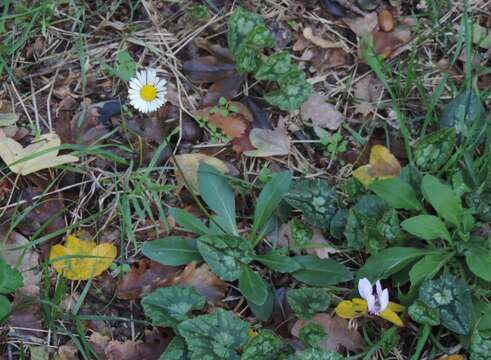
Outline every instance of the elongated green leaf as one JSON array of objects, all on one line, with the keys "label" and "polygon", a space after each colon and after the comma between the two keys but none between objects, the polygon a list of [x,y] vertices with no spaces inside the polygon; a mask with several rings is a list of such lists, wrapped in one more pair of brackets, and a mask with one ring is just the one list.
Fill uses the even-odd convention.
[{"label": "elongated green leaf", "polygon": [[439,238],[451,241],[450,235],[444,223],[439,217],[431,215],[420,215],[413,217],[406,220],[401,223],[401,227],[406,231],[413,235],[428,241]]},{"label": "elongated green leaf", "polygon": [[226,226],[225,230],[232,235],[238,235],[238,232],[236,224],[235,201],[234,194],[228,182],[221,173],[212,166],[205,163],[201,163],[198,172],[198,188],[202,197],[207,204],[222,220],[219,224]]},{"label": "elongated green leaf", "polygon": [[256,318],[265,322],[267,322],[269,319],[273,311],[273,308],[275,299],[275,295],[271,287],[269,287],[268,290],[268,295],[267,299],[264,304],[260,305],[258,305],[250,301],[247,302],[252,312]]},{"label": "elongated green leaf", "polygon": [[155,261],[165,265],[178,266],[187,264],[193,261],[199,261],[203,259],[199,252],[196,244],[196,240],[172,236],[165,238],[152,241],[147,241],[143,244],[142,251],[145,256]]},{"label": "elongated green leaf", "polygon": [[299,270],[301,267],[294,259],[288,256],[281,255],[275,252],[270,252],[269,254],[261,255],[254,256],[253,259],[259,262],[273,270],[283,273],[290,273]]},{"label": "elongated green leaf", "polygon": [[417,199],[416,194],[412,187],[407,183],[399,178],[390,178],[392,179],[379,180],[370,185],[370,189],[383,199],[392,207],[399,209],[417,209],[415,210],[421,209],[421,204]]},{"label": "elongated green leaf", "polygon": [[462,207],[460,199],[453,191],[451,187],[443,183],[435,177],[430,175],[425,175],[422,181],[422,191],[425,198],[433,207],[441,217],[457,227],[460,225],[460,218],[462,214]]},{"label": "elongated green leaf", "polygon": [[357,276],[358,279],[366,277],[372,282],[378,280],[385,279],[401,270],[406,266],[423,256],[432,253],[431,251],[416,248],[404,247],[393,247],[384,250],[375,255],[370,257],[362,268],[358,271]]},{"label": "elongated green leaf", "polygon": [[268,285],[260,275],[250,269],[247,265],[241,264],[241,270],[239,280],[239,288],[241,292],[247,300],[254,303],[258,305],[262,305],[266,302],[268,295]]},{"label": "elongated green leaf", "polygon": [[181,226],[188,231],[195,233],[199,235],[209,235],[210,231],[208,227],[201,222],[198,218],[186,211],[178,208],[170,208],[169,213],[176,222]]},{"label": "elongated green leaf", "polygon": [[[10,313],[11,309],[11,305],[10,301],[5,297],[6,296],[0,295],[0,321],[4,318]],[[0,323],[1,325],[1,321]]]},{"label": "elongated green leaf", "polygon": [[257,200],[252,231],[252,239],[255,239],[256,234],[265,226],[273,213],[277,208],[284,196],[289,190],[292,176],[290,172],[284,172],[279,174],[274,175],[270,181],[266,185],[261,192]]},{"label": "elongated green leaf", "polygon": [[491,251],[484,246],[476,244],[469,245],[469,250],[465,254],[466,263],[469,268],[475,275],[488,282],[491,282]]},{"label": "elongated green leaf", "polygon": [[353,273],[348,270],[345,266],[331,259],[321,259],[314,256],[307,255],[305,256],[297,256],[293,259],[300,264],[302,268],[292,274],[294,278],[309,285],[316,286],[324,286],[335,285],[339,283],[349,281],[353,279]]},{"label": "elongated green leaf", "polygon": [[423,281],[431,279],[439,272],[442,267],[450,258],[448,254],[443,253],[441,254],[435,254],[427,255],[417,262],[415,264],[411,269],[409,275],[412,289],[422,283]]}]

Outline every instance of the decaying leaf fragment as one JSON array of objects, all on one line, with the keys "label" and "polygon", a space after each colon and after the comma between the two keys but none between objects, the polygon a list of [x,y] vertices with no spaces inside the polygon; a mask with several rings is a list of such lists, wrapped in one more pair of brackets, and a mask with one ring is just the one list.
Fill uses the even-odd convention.
[{"label": "decaying leaf fragment", "polygon": [[371,150],[369,164],[361,166],[353,172],[353,176],[364,185],[367,186],[376,180],[388,179],[397,176],[401,169],[401,165],[395,156],[385,147],[381,145],[374,145]]}]

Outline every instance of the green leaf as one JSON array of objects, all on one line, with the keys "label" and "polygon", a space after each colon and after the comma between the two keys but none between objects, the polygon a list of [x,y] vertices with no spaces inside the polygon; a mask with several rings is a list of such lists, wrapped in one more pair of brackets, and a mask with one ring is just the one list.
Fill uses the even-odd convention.
[{"label": "green leaf", "polygon": [[470,360],[489,360],[489,356],[491,353],[491,337],[482,333],[478,331],[474,331],[474,332],[471,338],[470,347]]},{"label": "green leaf", "polygon": [[128,82],[135,76],[136,72],[136,64],[129,53],[125,51],[118,52],[116,56],[116,66],[117,67],[113,68],[106,64],[103,64],[102,69],[107,72],[111,76],[118,77],[124,81]]},{"label": "green leaf", "polygon": [[267,223],[273,213],[278,207],[279,204],[290,188],[292,174],[289,172],[282,172],[284,173],[275,174],[262,190],[257,200],[252,231],[252,238],[255,239],[256,234],[260,232]]},{"label": "green leaf", "polygon": [[324,289],[318,288],[303,288],[299,289],[292,289],[288,290],[287,297],[288,302],[295,314],[302,319],[311,319],[316,314],[324,311],[330,306],[330,297]]},{"label": "green leaf", "polygon": [[462,208],[460,199],[453,191],[451,187],[443,183],[435,177],[430,175],[423,176],[422,185],[422,191],[425,198],[433,207],[442,218],[458,227],[460,223],[460,218],[462,214]]},{"label": "green leaf", "polygon": [[331,220],[330,229],[330,233],[334,238],[339,239],[337,240],[342,239],[344,232],[346,228],[349,214],[349,211],[346,209],[339,209],[336,213]]},{"label": "green leaf", "polygon": [[240,275],[240,262],[248,264],[252,259],[252,250],[251,243],[248,241],[239,237],[224,235],[215,235],[213,236],[203,236],[198,239],[198,249],[201,255],[210,267],[213,272],[226,281],[234,281],[238,279]]},{"label": "green leaf", "polygon": [[257,24],[246,36],[245,41],[243,45],[249,48],[254,49],[257,51],[274,46],[274,42],[271,36],[270,36],[268,28],[263,24]]},{"label": "green leaf", "polygon": [[431,133],[427,135],[420,141],[416,147],[414,155],[416,164],[421,170],[433,172],[437,171],[447,162],[451,155],[456,143],[456,134],[454,128],[445,128]]},{"label": "green leaf", "polygon": [[291,59],[289,54],[285,52],[280,52],[272,55],[265,60],[261,65],[255,74],[256,79],[261,80],[269,80],[273,81],[277,80],[281,77],[286,75],[291,72],[297,70],[297,66],[291,63]]},{"label": "green leaf", "polygon": [[264,255],[257,255],[252,258],[261,263],[271,269],[278,272],[283,273],[290,273],[298,270],[302,267],[292,258],[288,256],[281,255],[274,251]]},{"label": "green leaf", "polygon": [[303,249],[309,246],[311,243],[313,235],[313,230],[308,226],[298,219],[294,218],[291,222],[291,235],[293,242],[293,246],[297,249]]},{"label": "green leaf", "polygon": [[260,275],[253,271],[246,265],[241,264],[241,270],[239,280],[239,288],[243,296],[249,301],[254,303],[258,305],[262,305],[266,302],[268,295],[268,285]]},{"label": "green leaf", "polygon": [[411,289],[417,286],[424,281],[433,278],[440,270],[443,266],[453,255],[442,253],[444,254],[433,254],[427,255],[414,264],[409,272],[409,276],[411,284]]},{"label": "green leaf", "polygon": [[200,261],[202,258],[196,244],[196,240],[173,236],[165,238],[144,242],[142,249],[143,254],[150,259],[165,265],[178,266],[187,264],[193,261]]},{"label": "green leaf", "polygon": [[237,71],[241,74],[245,74],[255,72],[260,65],[261,61],[259,53],[256,50],[245,45],[242,45],[235,59],[236,63],[235,64]]},{"label": "green leaf", "polygon": [[11,304],[10,302],[5,296],[1,295],[0,296],[0,321],[9,315],[11,311]]},{"label": "green leaf", "polygon": [[416,248],[404,247],[393,247],[384,250],[375,255],[371,256],[360,269],[357,274],[357,278],[367,278],[372,282],[379,280],[385,279],[401,270],[411,263],[423,256],[431,253],[431,251]]},{"label": "green leaf", "polygon": [[202,310],[206,302],[205,297],[201,296],[194,288],[190,287],[183,288],[176,286],[169,286],[171,287],[160,288],[156,290],[142,299],[142,304],[145,314],[152,319],[152,323],[156,326],[169,327],[176,326],[181,322],[188,319],[188,313],[194,310]]},{"label": "green leaf", "polygon": [[430,215],[420,215],[407,219],[401,223],[401,227],[406,231],[411,234],[428,241],[440,238],[440,239],[444,239],[450,242],[451,238],[446,226],[440,218],[436,216]]},{"label": "green leaf", "polygon": [[437,309],[441,320],[442,325],[454,333],[464,335],[468,334],[470,330],[471,310],[471,305],[470,290],[464,280],[448,275],[444,275],[440,278],[435,280],[428,280],[421,286],[419,295],[421,300],[428,306]]},{"label": "green leaf", "polygon": [[370,185],[370,190],[374,191],[377,195],[383,199],[392,207],[399,209],[417,210],[421,208],[421,204],[417,199],[416,194],[413,189],[409,184],[398,178],[390,178],[392,179],[379,180]]},{"label": "green leaf", "polygon": [[191,360],[189,356],[189,352],[188,352],[186,344],[183,338],[179,336],[175,336],[167,346],[165,349],[164,353],[160,356],[159,360]]},{"label": "green leaf", "polygon": [[312,92],[312,85],[306,81],[304,74],[298,70],[294,73],[290,73],[282,78],[280,81],[280,87],[278,90],[265,94],[264,98],[272,105],[277,106],[280,110],[291,112],[300,108],[302,104],[308,100]]},{"label": "green leaf", "polygon": [[231,312],[218,308],[211,314],[199,316],[185,321],[178,325],[178,332],[184,338],[191,353],[191,359],[216,360],[221,360],[225,359],[232,360],[239,360],[240,358],[236,351],[244,346],[247,340],[248,324],[240,319]]},{"label": "green leaf", "polygon": [[416,300],[408,309],[408,313],[412,320],[418,323],[423,325],[436,326],[440,325],[440,319],[439,314],[437,310],[428,306],[420,300]]},{"label": "green leaf", "polygon": [[347,359],[336,352],[326,351],[318,349],[308,349],[300,353],[297,353],[288,357],[288,360],[344,360]]},{"label": "green leaf", "polygon": [[239,48],[245,40],[248,34],[254,30],[258,26],[264,25],[264,22],[262,18],[259,14],[252,13],[248,11],[241,7],[237,7],[234,12],[230,17],[228,21],[228,47],[235,58],[238,54]]},{"label": "green leaf", "polygon": [[440,123],[442,127],[450,128],[454,128],[457,135],[467,137],[474,137],[477,132],[484,126],[485,111],[478,94],[473,90],[467,90],[458,94],[455,99],[450,102],[444,109]]},{"label": "green leaf", "polygon": [[195,233],[199,235],[210,235],[210,231],[208,227],[201,222],[198,218],[186,211],[178,208],[169,208],[169,213],[176,222],[178,224],[188,231]]},{"label": "green leaf", "polygon": [[0,257],[0,294],[7,294],[14,293],[16,289],[22,286],[23,282],[22,276],[20,272],[10,267],[10,266],[4,259]]},{"label": "green leaf", "polygon": [[215,167],[205,163],[201,163],[198,172],[198,189],[203,199],[206,203],[217,215],[221,219],[220,223],[229,234],[238,235],[238,232],[236,224],[235,203],[235,199],[234,194],[228,182],[225,178],[223,174],[218,171]]},{"label": "green leaf", "polygon": [[275,300],[275,296],[270,286],[268,289],[268,296],[264,304],[260,305],[256,304],[252,302],[248,301],[248,304],[253,314],[260,320],[265,322],[268,321],[273,311],[274,302]]},{"label": "green leaf", "polygon": [[349,281],[353,279],[353,273],[348,270],[345,266],[331,259],[321,259],[317,257],[309,255],[304,256],[297,256],[293,259],[301,265],[302,269],[292,273],[294,278],[307,284],[313,286],[326,286],[335,285],[339,283]]},{"label": "green leaf", "polygon": [[309,224],[322,229],[329,229],[331,219],[334,215],[337,209],[336,198],[336,193],[325,180],[317,179],[311,180],[302,180],[294,182],[290,190],[285,197],[286,202],[296,209],[302,210],[305,219]]},{"label": "green leaf", "polygon": [[481,245],[477,244],[469,244],[468,249],[465,253],[465,257],[466,263],[469,268],[475,275],[484,280],[491,283],[491,253],[489,249]]},{"label": "green leaf", "polygon": [[244,351],[241,357],[241,360],[267,360],[276,359],[278,355],[282,350],[284,346],[283,342],[273,331],[269,330],[261,330],[259,334],[252,339],[247,346]]},{"label": "green leaf", "polygon": [[320,342],[327,339],[327,335],[323,327],[317,323],[311,322],[301,328],[299,334],[299,338],[301,342],[305,348],[309,348],[320,349]]}]

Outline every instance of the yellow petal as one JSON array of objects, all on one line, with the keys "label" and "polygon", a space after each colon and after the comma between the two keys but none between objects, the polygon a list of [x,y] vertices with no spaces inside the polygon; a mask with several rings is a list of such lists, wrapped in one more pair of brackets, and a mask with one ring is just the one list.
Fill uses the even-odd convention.
[{"label": "yellow petal", "polygon": [[83,241],[73,235],[69,235],[66,240],[66,246],[58,245],[52,246],[49,258],[53,265],[54,269],[65,277],[71,280],[86,280],[99,275],[103,272],[110,266],[117,254],[116,246],[108,243],[97,245],[92,241]]},{"label": "yellow petal", "polygon": [[389,302],[388,307],[388,308],[394,312],[399,313],[404,311],[405,309],[405,307],[404,306],[393,302]]},{"label": "yellow petal", "polygon": [[386,320],[387,320],[396,325],[401,327],[403,326],[403,322],[402,321],[396,313],[389,308],[386,308],[385,310],[378,315],[379,316]]},{"label": "yellow petal", "polygon": [[366,186],[370,185],[373,181],[391,178],[397,176],[401,169],[401,165],[395,156],[385,147],[381,145],[374,145],[371,150],[369,164],[360,167],[353,172],[353,176],[363,184]]},{"label": "yellow petal", "polygon": [[362,316],[366,314],[368,310],[367,303],[364,299],[355,298],[351,301],[347,300],[342,301],[336,306],[335,311],[338,316],[345,319],[351,319]]}]

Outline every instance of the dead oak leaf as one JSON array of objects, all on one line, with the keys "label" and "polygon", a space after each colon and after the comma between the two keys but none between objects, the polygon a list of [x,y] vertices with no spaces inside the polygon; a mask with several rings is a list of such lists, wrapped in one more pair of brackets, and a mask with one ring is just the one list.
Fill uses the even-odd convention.
[{"label": "dead oak leaf", "polygon": [[314,126],[324,128],[331,130],[337,130],[344,119],[344,116],[335,107],[335,106],[327,102],[328,96],[314,92],[309,99],[301,106],[300,113],[303,120],[311,120]]},{"label": "dead oak leaf", "polygon": [[369,33],[372,33],[378,26],[378,16],[376,12],[371,12],[362,17],[344,17],[343,20],[348,26],[357,36],[361,37]]},{"label": "dead oak leaf", "polygon": [[342,347],[350,351],[356,352],[364,347],[364,343],[363,339],[357,330],[350,328],[348,321],[337,316],[332,317],[328,314],[320,313],[322,314],[317,314],[310,320],[298,320],[294,325],[291,331],[292,335],[298,337],[301,329],[309,323],[314,323],[319,325],[323,328],[327,335],[327,339],[320,342],[321,348],[325,350],[339,351],[341,346]]},{"label": "dead oak leaf", "polygon": [[285,121],[281,119],[278,124],[277,128],[273,130],[256,128],[252,129],[249,136],[250,142],[256,149],[254,150],[244,152],[245,155],[253,157],[264,157],[273,156],[288,155],[290,151],[290,139],[285,125]]},{"label": "dead oak leaf", "polygon": [[210,271],[208,266],[206,263],[196,268],[196,262],[192,262],[186,266],[182,273],[174,280],[175,284],[182,287],[194,287],[198,293],[207,298],[208,300],[216,302],[220,300],[224,297],[228,286],[227,283],[220,279]]},{"label": "dead oak leaf", "polygon": [[357,102],[355,106],[355,114],[360,114],[366,116],[376,111],[376,107],[375,103],[379,101],[382,96],[384,89],[383,84],[374,75],[370,75],[364,77],[354,85],[354,95]]}]

